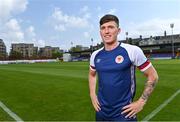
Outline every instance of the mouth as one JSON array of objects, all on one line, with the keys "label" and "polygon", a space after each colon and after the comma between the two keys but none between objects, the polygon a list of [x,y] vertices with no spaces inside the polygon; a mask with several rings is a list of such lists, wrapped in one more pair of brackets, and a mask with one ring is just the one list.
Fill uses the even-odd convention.
[{"label": "mouth", "polygon": [[111,38],[111,35],[105,35],[104,38],[107,39]]}]

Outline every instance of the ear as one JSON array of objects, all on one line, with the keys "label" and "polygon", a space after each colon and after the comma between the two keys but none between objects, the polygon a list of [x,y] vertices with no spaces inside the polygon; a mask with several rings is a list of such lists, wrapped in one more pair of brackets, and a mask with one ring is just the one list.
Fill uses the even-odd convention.
[{"label": "ear", "polygon": [[118,34],[120,34],[121,30],[121,28],[118,28]]}]

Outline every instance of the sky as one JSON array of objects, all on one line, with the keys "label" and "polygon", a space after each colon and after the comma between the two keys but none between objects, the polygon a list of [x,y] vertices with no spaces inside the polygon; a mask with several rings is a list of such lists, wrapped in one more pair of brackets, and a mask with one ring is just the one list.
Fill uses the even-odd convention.
[{"label": "sky", "polygon": [[121,33],[119,34],[118,39],[121,40],[125,39],[126,37],[125,33],[128,32],[128,37],[138,38],[141,34],[143,38],[153,36],[163,36],[165,29],[168,35],[172,34],[172,30],[169,25],[174,22],[173,34],[180,34],[180,0],[0,0],[0,39],[3,39],[9,53],[11,47],[11,43],[32,43],[36,46],[41,47],[47,46],[60,47],[60,49],[68,50],[71,46],[80,45],[88,47],[91,45],[95,45],[101,42],[101,38],[99,34],[99,20],[103,15],[108,14],[114,14],[119,18],[120,22]]}]

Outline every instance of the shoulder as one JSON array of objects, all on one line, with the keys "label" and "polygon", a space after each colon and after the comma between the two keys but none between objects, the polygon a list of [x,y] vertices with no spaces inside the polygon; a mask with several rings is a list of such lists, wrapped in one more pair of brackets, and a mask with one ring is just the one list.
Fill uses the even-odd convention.
[{"label": "shoulder", "polygon": [[134,45],[123,43],[122,42],[120,46],[124,48],[129,51],[137,51],[141,50],[141,48],[135,45]]},{"label": "shoulder", "polygon": [[128,54],[131,61],[134,65],[139,66],[146,62],[147,60],[147,59],[142,50],[140,47],[133,45],[123,43],[122,42],[121,47],[125,48]]},{"label": "shoulder", "polygon": [[94,62],[95,58],[99,52],[103,50],[103,48],[101,48],[93,52],[90,58],[90,69],[94,71],[95,71],[95,63]]},{"label": "shoulder", "polygon": [[125,49],[128,53],[130,57],[132,57],[136,56],[140,54],[140,55],[144,53],[143,52],[141,48],[135,45],[128,44],[124,43],[121,43],[121,47]]},{"label": "shoulder", "polygon": [[91,57],[95,57],[98,53],[104,49],[104,47],[101,48],[97,50],[92,53]]}]

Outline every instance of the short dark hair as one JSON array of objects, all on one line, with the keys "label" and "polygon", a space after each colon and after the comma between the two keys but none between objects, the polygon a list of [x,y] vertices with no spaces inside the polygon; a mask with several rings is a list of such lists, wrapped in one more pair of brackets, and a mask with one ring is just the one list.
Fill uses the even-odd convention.
[{"label": "short dark hair", "polygon": [[105,15],[101,18],[99,23],[100,25],[100,26],[105,23],[112,21],[114,21],[117,25],[119,28],[119,20],[117,16],[111,14],[107,14]]}]

